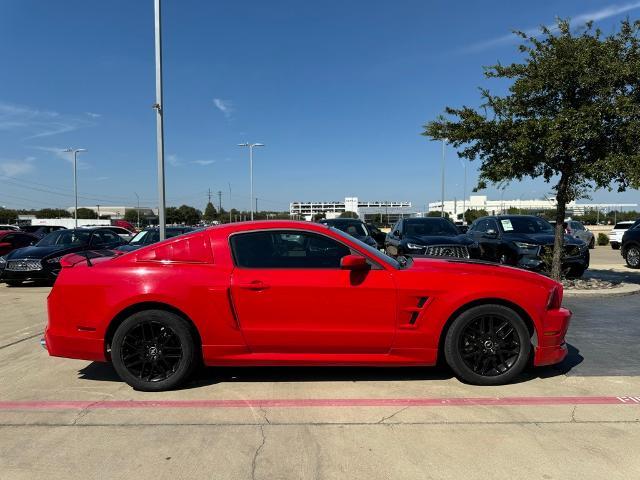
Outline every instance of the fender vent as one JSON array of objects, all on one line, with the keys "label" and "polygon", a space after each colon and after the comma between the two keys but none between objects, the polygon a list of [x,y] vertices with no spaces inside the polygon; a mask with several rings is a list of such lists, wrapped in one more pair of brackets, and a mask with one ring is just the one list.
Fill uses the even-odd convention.
[{"label": "fender vent", "polygon": [[[412,312],[411,317],[409,323],[410,325],[414,325],[420,313],[420,310],[416,310]],[[428,299],[428,297],[420,297],[417,303],[417,307],[418,309],[422,309]]]}]

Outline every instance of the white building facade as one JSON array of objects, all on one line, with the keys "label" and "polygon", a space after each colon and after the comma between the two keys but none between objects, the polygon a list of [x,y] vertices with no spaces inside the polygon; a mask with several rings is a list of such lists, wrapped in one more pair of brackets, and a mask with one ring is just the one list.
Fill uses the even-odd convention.
[{"label": "white building facade", "polygon": [[[449,200],[444,202],[444,210],[451,218],[455,219],[466,210],[485,210],[490,215],[506,214],[511,209],[515,209],[524,214],[529,212],[533,212],[556,209],[557,205],[555,198],[526,200],[520,199],[511,199],[489,200],[487,196],[477,195],[473,195],[465,200]],[[611,211],[626,208],[637,207],[637,204],[578,204],[574,202],[567,203],[567,215],[581,215],[590,210]],[[429,212],[440,212],[442,208],[442,202],[433,202],[429,204]]]},{"label": "white building facade", "polygon": [[345,212],[353,212],[363,219],[367,216],[380,216],[383,218],[395,219],[401,216],[403,217],[414,216],[417,214],[412,208],[411,202],[384,201],[361,201],[356,197],[346,197],[343,202],[338,201],[324,202],[290,202],[290,215],[295,218],[312,220],[314,214],[325,214],[326,218],[334,218],[338,217]]}]

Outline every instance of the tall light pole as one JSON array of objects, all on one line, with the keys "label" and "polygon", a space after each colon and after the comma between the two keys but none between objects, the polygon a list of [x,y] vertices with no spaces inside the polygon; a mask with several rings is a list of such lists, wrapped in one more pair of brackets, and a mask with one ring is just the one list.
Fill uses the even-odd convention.
[{"label": "tall light pole", "polygon": [[442,160],[441,183],[441,217],[445,216],[444,212],[445,190],[445,151],[446,139],[442,139]]},{"label": "tall light pole", "polygon": [[232,199],[231,201],[232,195],[231,184],[232,183],[228,182],[229,192],[229,204],[228,202],[229,208],[229,223],[232,223],[233,219],[232,218]]},{"label": "tall light pole", "polygon": [[87,149],[76,149],[68,148],[62,151],[73,154],[73,172],[74,190],[75,202],[74,219],[74,223],[76,229],[78,226],[77,219],[78,203],[77,178],[77,154],[83,152],[87,152]]},{"label": "tall light pole", "polygon": [[462,219],[464,225],[466,222],[466,202],[467,180],[467,163],[465,160],[461,160],[463,161],[464,169],[464,173],[463,194],[463,210]]},{"label": "tall light pole", "polygon": [[137,214],[137,227],[139,230],[140,226],[140,206],[139,197],[137,193],[135,191],[134,194],[136,196],[137,202],[137,210],[136,208]]},{"label": "tall light pole", "polygon": [[162,52],[161,29],[161,0],[154,0],[155,38],[155,55],[156,77],[156,103],[154,107],[156,111],[157,129],[157,160],[158,182],[158,203],[159,237],[161,242],[166,238],[165,233],[166,224],[165,213],[165,190],[164,167],[164,143],[163,120],[163,100],[162,77]]},{"label": "tall light pole", "polygon": [[251,210],[250,214],[250,218],[253,222],[254,216],[254,212],[253,197],[254,199],[253,190],[253,147],[261,147],[266,145],[259,143],[242,143],[237,146],[244,147],[249,147],[250,167],[250,210]]}]

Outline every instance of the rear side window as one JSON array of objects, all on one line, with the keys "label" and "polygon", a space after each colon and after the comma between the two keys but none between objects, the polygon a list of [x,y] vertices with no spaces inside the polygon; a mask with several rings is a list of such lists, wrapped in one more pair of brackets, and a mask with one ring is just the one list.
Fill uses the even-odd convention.
[{"label": "rear side window", "polygon": [[307,232],[295,231],[267,231],[263,232],[253,232],[233,235],[230,240],[234,260],[237,266],[245,268],[282,268],[299,269],[340,268],[340,262],[341,258],[351,253],[350,249],[341,243],[324,236]]}]

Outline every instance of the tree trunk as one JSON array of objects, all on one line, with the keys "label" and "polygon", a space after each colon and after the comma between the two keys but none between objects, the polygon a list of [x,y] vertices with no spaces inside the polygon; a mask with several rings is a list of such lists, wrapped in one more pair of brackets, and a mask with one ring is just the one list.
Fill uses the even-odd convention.
[{"label": "tree trunk", "polygon": [[568,195],[568,187],[569,185],[567,175],[563,173],[557,186],[557,192],[556,199],[557,205],[555,230],[551,276],[555,280],[560,281],[562,276],[562,262],[564,242],[564,224],[566,212],[566,207]]}]

